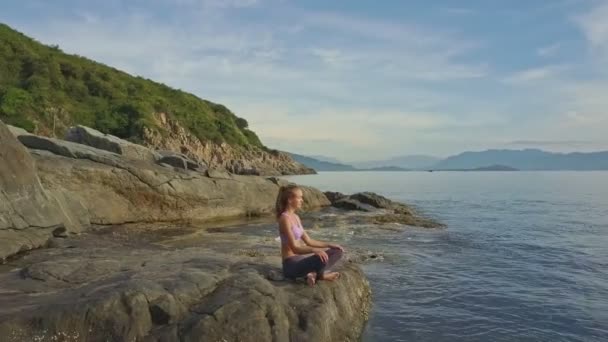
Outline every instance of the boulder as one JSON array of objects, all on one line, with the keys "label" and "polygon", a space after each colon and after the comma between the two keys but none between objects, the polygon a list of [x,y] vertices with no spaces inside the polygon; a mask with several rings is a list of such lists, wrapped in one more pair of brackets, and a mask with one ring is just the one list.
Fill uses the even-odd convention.
[{"label": "boulder", "polygon": [[324,192],[325,195],[332,204],[339,200],[344,198],[347,197],[347,196],[339,192]]},{"label": "boulder", "polygon": [[[214,219],[250,216],[268,215],[273,211],[279,188],[275,183],[262,177],[234,175],[220,170],[208,169],[205,174],[189,171],[176,172],[170,169],[154,164],[125,159],[105,151],[101,155],[96,153],[74,155],[87,157],[77,159],[44,153],[34,153],[41,181],[48,189],[61,189],[75,199],[85,204],[92,223],[99,224],[119,224],[127,222],[177,221],[186,220],[202,221]],[[331,205],[320,191],[310,188],[305,195],[305,208],[310,209]]]},{"label": "boulder", "polygon": [[337,208],[348,210],[353,210],[371,212],[377,209],[367,204],[362,203],[358,201],[348,197],[345,197],[334,202],[332,205],[333,206]]},{"label": "boulder", "polygon": [[86,145],[118,154],[130,159],[154,162],[161,158],[158,154],[149,148],[136,144],[130,142],[108,134],[105,134],[89,127],[78,125],[80,126],[71,127],[66,133],[65,139],[72,142]]},{"label": "boulder", "polygon": [[156,152],[160,155],[160,159],[157,160],[157,163],[162,164],[167,164],[179,168],[186,170],[191,170],[196,171],[203,172],[207,169],[207,165],[204,163],[200,163],[191,159],[186,156],[182,154],[170,151],[162,150]]},{"label": "boulder", "polygon": [[41,183],[36,170],[34,160],[27,150],[15,137],[7,127],[0,120],[0,237],[0,260],[19,252],[42,246],[56,232],[60,231],[77,233],[81,231],[84,225],[88,225],[88,218],[81,204],[78,200],[67,198],[62,190],[54,191],[47,191]]},{"label": "boulder", "polygon": [[327,198],[322,192],[315,188],[307,186],[300,186],[301,190],[302,189],[304,201],[303,206],[303,210],[308,211],[330,206],[331,202]]},{"label": "boulder", "polygon": [[324,194],[333,207],[351,211],[360,211],[370,213],[365,219],[371,223],[383,225],[384,224],[395,223],[403,225],[430,228],[445,228],[445,225],[431,218],[427,218],[419,215],[409,206],[389,199],[383,196],[370,192],[363,192],[350,195],[345,195],[338,192],[325,192]]},{"label": "boulder", "polygon": [[397,205],[397,203],[387,198],[372,192],[361,192],[348,196],[352,199],[364,204],[370,205],[373,207],[383,209],[394,209]]},{"label": "boulder", "polygon": [[88,159],[96,161],[102,159],[113,159],[118,160],[119,155],[108,151],[99,149],[89,146],[63,140],[41,136],[31,135],[22,135],[18,136],[19,141],[24,145],[30,149],[47,151],[60,156],[78,159]]}]

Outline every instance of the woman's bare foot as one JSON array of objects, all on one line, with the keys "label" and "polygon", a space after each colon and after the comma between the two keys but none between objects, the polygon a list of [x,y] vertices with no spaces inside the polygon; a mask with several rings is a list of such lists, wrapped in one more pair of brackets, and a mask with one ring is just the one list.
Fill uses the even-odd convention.
[{"label": "woman's bare foot", "polygon": [[340,273],[338,272],[324,272],[322,278],[320,279],[325,280],[332,281],[336,280],[340,277]]},{"label": "woman's bare foot", "polygon": [[311,272],[306,275],[306,281],[309,286],[314,286],[316,282],[317,273],[315,272]]}]

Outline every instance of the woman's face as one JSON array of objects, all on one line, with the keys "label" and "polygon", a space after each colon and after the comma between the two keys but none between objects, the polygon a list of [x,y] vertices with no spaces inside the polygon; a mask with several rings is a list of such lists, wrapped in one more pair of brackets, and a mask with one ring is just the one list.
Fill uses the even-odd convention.
[{"label": "woman's face", "polygon": [[296,189],[292,194],[292,195],[289,200],[289,206],[295,210],[299,209],[302,207],[303,201],[303,194],[301,190],[300,189]]}]

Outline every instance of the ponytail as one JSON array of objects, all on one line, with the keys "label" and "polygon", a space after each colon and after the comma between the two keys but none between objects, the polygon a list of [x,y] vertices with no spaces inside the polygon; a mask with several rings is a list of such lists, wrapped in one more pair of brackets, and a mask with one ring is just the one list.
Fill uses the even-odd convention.
[{"label": "ponytail", "polygon": [[295,191],[301,189],[297,185],[293,184],[288,184],[290,185],[280,187],[275,206],[275,213],[277,220],[281,215],[287,208],[289,198],[293,195]]}]

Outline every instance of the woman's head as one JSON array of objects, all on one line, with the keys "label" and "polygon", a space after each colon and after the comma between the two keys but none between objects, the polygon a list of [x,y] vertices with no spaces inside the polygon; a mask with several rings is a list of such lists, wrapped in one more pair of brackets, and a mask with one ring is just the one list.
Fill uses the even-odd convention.
[{"label": "woman's head", "polygon": [[303,201],[303,194],[301,188],[293,184],[281,187],[278,194],[275,207],[275,211],[277,218],[284,212],[287,210],[296,210],[301,208]]}]

